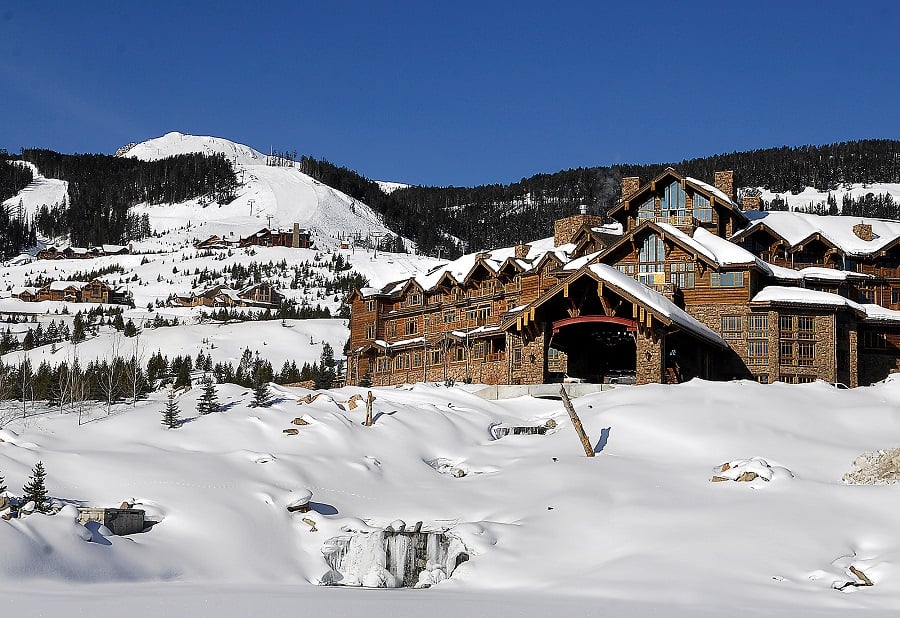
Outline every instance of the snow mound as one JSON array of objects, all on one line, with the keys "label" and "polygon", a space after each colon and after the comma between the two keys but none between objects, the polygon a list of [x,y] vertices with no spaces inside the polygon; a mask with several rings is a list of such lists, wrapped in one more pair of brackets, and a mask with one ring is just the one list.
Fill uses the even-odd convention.
[{"label": "snow mound", "polygon": [[151,139],[131,146],[121,151],[121,155],[146,161],[152,161],[182,154],[201,153],[208,155],[221,154],[234,163],[246,165],[264,164],[266,159],[265,155],[248,146],[222,138],[207,136],[197,136],[185,134],[178,132],[170,132],[160,137]]},{"label": "snow mound", "polygon": [[792,478],[793,474],[787,469],[783,467],[770,465],[766,460],[759,457],[753,457],[749,459],[739,459],[726,462],[714,468],[715,475],[709,480],[716,482],[732,481],[753,483],[758,480],[769,482],[776,478]]},{"label": "snow mound", "polygon": [[894,484],[900,481],[900,448],[894,448],[875,452],[868,452],[861,455],[853,461],[854,470],[843,475],[842,480],[845,484],[856,485],[883,485]]}]

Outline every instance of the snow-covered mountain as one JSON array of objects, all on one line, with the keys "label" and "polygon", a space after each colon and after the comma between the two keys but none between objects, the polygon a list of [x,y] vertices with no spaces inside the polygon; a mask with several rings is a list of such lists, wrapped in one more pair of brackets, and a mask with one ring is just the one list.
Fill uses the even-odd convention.
[{"label": "snow-covered mountain", "polygon": [[369,206],[300,172],[296,167],[266,166],[266,155],[248,146],[217,137],[196,136],[174,132],[124,148],[118,154],[150,161],[186,153],[222,154],[233,163],[239,183],[236,200],[224,205],[202,205],[199,199],[172,205],[137,205],[134,212],[147,214],[155,231],[177,230],[190,222],[192,226],[191,235],[205,237],[214,234],[222,236],[245,236],[262,228],[292,227],[294,223],[312,231],[315,244],[322,248],[336,247],[339,239],[354,235],[383,237],[391,232]]}]

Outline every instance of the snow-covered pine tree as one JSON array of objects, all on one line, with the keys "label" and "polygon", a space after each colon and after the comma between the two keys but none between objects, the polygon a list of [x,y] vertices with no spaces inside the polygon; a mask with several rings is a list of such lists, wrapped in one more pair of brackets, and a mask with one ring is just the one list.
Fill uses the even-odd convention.
[{"label": "snow-covered pine tree", "polygon": [[180,411],[176,402],[174,389],[169,388],[166,406],[163,412],[163,418],[162,423],[166,428],[171,429],[178,428],[180,423],[179,418]]},{"label": "snow-covered pine tree", "polygon": [[215,383],[209,375],[205,375],[201,383],[203,390],[198,402],[197,409],[198,414],[205,415],[219,410],[219,404],[216,391]]},{"label": "snow-covered pine tree", "polygon": [[45,483],[46,472],[40,460],[33,468],[31,477],[23,488],[23,492],[22,503],[34,502],[35,510],[42,513],[49,513],[49,506],[48,494]]}]

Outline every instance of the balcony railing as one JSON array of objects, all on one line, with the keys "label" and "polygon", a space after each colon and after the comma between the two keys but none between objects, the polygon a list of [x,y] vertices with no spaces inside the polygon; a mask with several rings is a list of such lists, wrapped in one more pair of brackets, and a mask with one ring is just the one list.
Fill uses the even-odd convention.
[{"label": "balcony railing", "polygon": [[700,223],[691,215],[685,215],[683,216],[654,216],[653,221],[657,223],[666,223],[680,229],[692,229]]}]

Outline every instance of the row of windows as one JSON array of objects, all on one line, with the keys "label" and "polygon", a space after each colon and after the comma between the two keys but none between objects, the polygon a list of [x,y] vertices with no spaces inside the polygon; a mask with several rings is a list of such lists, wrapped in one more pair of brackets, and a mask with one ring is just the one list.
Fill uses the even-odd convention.
[{"label": "row of windows", "polygon": [[[686,194],[680,183],[676,181],[665,187],[660,200],[660,214],[665,217],[686,217],[688,212],[686,205]],[[702,222],[709,222],[713,220],[713,213],[710,200],[706,197],[698,193],[694,193],[692,199],[692,216]],[[637,217],[638,221],[651,219],[656,215],[655,197],[651,197],[638,206]]]},{"label": "row of windows", "polygon": [[744,274],[741,270],[734,272],[712,272],[710,283],[711,287],[720,287],[739,288],[744,286]]},{"label": "row of windows", "polygon": [[[393,360],[387,357],[379,358],[376,365],[376,371],[386,372],[391,369],[398,370],[405,370],[422,367],[423,355],[422,351],[411,352],[398,354]],[[484,342],[477,342],[471,346],[471,355],[473,359],[480,360],[485,358],[490,346]],[[465,346],[459,345],[451,348],[447,357],[452,361],[461,362],[466,360],[467,352]],[[427,356],[429,365],[438,365],[443,362],[444,351],[440,349],[428,350]]]}]

